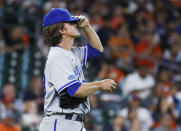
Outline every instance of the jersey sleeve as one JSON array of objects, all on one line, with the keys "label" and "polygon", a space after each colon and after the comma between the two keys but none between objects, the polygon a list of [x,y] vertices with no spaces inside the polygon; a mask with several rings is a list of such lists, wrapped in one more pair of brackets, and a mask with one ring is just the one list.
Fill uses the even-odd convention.
[{"label": "jersey sleeve", "polygon": [[98,50],[94,48],[88,43],[86,46],[80,47],[75,49],[74,51],[75,53],[80,59],[82,66],[86,67],[87,63],[87,61],[88,61],[103,54],[103,53]]},{"label": "jersey sleeve", "polygon": [[55,88],[58,93],[58,94],[63,90],[72,85],[76,83],[80,83],[79,82],[77,79],[76,80],[74,75],[73,66],[71,60],[71,58],[67,58],[66,56],[60,56],[60,59],[54,60],[54,63],[52,63],[51,76],[51,80]]},{"label": "jersey sleeve", "polygon": [[66,90],[66,92],[70,97],[74,96],[74,95],[78,89],[81,85],[83,83],[78,82],[78,83],[73,84],[69,86]]}]

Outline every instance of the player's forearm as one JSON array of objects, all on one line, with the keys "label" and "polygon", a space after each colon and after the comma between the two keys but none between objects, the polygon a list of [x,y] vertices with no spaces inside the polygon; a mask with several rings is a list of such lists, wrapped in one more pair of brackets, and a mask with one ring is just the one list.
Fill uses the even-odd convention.
[{"label": "player's forearm", "polygon": [[82,83],[82,84],[78,89],[74,95],[76,97],[84,97],[88,96],[101,89],[101,82],[97,81],[99,82],[84,83]]},{"label": "player's forearm", "polygon": [[87,26],[83,28],[83,29],[87,37],[89,44],[94,48],[100,51],[101,52],[103,52],[104,49],[100,40],[97,34],[94,30],[90,25]]}]

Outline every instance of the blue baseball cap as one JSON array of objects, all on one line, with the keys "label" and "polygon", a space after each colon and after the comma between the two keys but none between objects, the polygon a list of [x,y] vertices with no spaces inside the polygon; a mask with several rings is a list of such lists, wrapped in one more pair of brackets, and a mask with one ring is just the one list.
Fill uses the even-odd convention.
[{"label": "blue baseball cap", "polygon": [[50,12],[48,12],[45,16],[44,14],[43,21],[43,27],[45,27],[61,22],[68,22],[81,20],[78,18],[71,18],[73,17],[69,14],[68,10],[60,8],[52,8]]}]

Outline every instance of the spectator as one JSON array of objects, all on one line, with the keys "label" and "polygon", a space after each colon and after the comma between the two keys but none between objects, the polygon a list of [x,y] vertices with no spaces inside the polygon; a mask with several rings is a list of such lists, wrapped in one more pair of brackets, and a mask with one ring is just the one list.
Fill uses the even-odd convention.
[{"label": "spectator", "polygon": [[135,11],[133,15],[134,15],[135,19],[135,24],[139,25],[143,25],[142,26],[146,24],[148,21],[148,11],[144,8],[141,7],[139,8]]},{"label": "spectator", "polygon": [[[144,32],[146,28],[146,26],[142,24],[138,24],[137,27],[132,27],[132,29],[130,30],[132,34],[132,39],[135,45],[140,42],[143,36]],[[132,19],[133,24],[132,22],[131,24],[132,26],[136,24],[134,23]],[[135,50],[134,51],[135,53]]]},{"label": "spectator", "polygon": [[89,97],[91,108],[92,111],[88,114],[88,117],[87,126],[89,126],[88,129],[91,129],[96,131],[100,131],[103,127],[103,116],[102,118],[103,111],[101,109],[99,100],[99,96],[96,94],[94,94]]},{"label": "spectator", "polygon": [[24,100],[25,104],[26,104],[32,101],[35,101],[38,107],[38,111],[39,113],[43,113],[43,99],[44,101],[43,92],[43,85],[42,78],[39,76],[35,76],[31,78],[29,87],[26,91],[24,95]]},{"label": "spectator", "polygon": [[116,115],[113,119],[113,124],[104,128],[103,131],[128,131],[124,125],[124,117],[120,115]]},{"label": "spectator", "polygon": [[37,24],[40,24],[39,20],[40,21],[42,17],[41,18],[42,14],[42,8],[40,7],[39,6],[35,0],[24,0],[22,4],[22,22],[27,29],[27,30],[31,37],[32,40],[32,38],[36,38],[36,37],[32,35],[36,35],[34,33],[36,30],[37,26],[41,26]]},{"label": "spectator", "polygon": [[127,127],[131,127],[131,123],[133,124],[132,126],[135,126],[133,121],[136,119],[140,120],[141,124],[141,131],[149,131],[153,123],[152,117],[151,116],[151,112],[149,112],[149,110],[140,106],[140,100],[139,98],[135,96],[131,96],[130,98],[129,96],[129,103],[128,107],[122,109],[120,112],[125,118],[126,120],[127,118]]},{"label": "spectator", "polygon": [[141,131],[141,125],[142,127],[141,122],[139,119],[138,119],[133,119],[130,126],[130,131]]},{"label": "spectator", "polygon": [[134,46],[132,40],[130,39],[130,35],[128,31],[127,25],[125,24],[123,24],[118,27],[117,35],[116,33],[116,35],[111,37],[108,42],[109,44],[111,59],[115,59],[119,61],[120,65],[120,67],[124,68],[128,68],[129,66],[131,67],[133,62],[132,55],[134,51]]},{"label": "spectator", "polygon": [[4,17],[4,23],[8,25],[9,24],[16,24],[18,23],[19,15],[18,15],[20,7],[20,3],[19,0],[4,0],[3,3],[4,1],[3,5],[4,3],[3,7],[4,6],[3,10],[4,16],[8,16],[9,17]]},{"label": "spectator", "polygon": [[[27,46],[29,43],[30,42],[29,39],[28,35],[24,33],[26,32],[23,31],[23,26],[17,25],[15,26],[11,29],[9,33],[9,37],[7,37],[5,42],[6,44],[5,49],[5,53],[13,52],[14,51],[19,51],[17,52],[22,53],[25,47],[27,47]],[[8,36],[7,33],[6,36]]]},{"label": "spectator", "polygon": [[151,88],[154,86],[155,82],[154,78],[149,73],[149,68],[146,66],[143,65],[138,67],[138,71],[132,73],[126,76],[123,84],[122,89],[124,95],[128,95],[133,93],[133,94],[137,95],[143,100],[149,96],[151,92]]},{"label": "spectator", "polygon": [[28,102],[26,106],[25,104],[25,113],[24,113],[22,118],[24,126],[36,126],[38,127],[42,119],[42,117],[38,114],[38,110],[36,102],[32,101],[29,102],[29,104]]},{"label": "spectator", "polygon": [[157,104],[157,108],[156,109],[153,113],[153,118],[155,122],[154,125],[154,127],[157,127],[159,123],[158,123],[160,119],[161,119],[163,114],[168,113],[171,115],[171,127],[172,129],[176,129],[176,121],[174,121],[178,118],[178,114],[175,108],[175,106],[172,100],[172,99],[165,97],[161,97],[158,102]]},{"label": "spectator", "polygon": [[154,32],[151,30],[145,30],[141,41],[136,45],[135,49],[137,56],[135,58],[136,65],[140,65],[143,64],[148,66],[153,69],[155,68],[155,66],[154,62],[156,62],[160,61],[161,56],[162,52],[160,47],[158,43],[155,43],[155,40],[153,36],[154,36]]},{"label": "spectator", "polygon": [[171,32],[171,35],[169,39],[169,49],[165,50],[163,56],[164,60],[171,62],[180,63],[181,63],[181,49],[179,44],[180,40],[181,42],[180,37],[177,33],[173,32],[172,34]]},{"label": "spectator", "polygon": [[48,1],[45,3],[43,9],[44,7],[44,13],[46,13],[52,9],[53,8],[66,8],[66,3],[63,1],[55,0],[51,0],[53,1]]},{"label": "spectator", "polygon": [[100,39],[102,44],[103,44],[104,47],[107,47],[109,38],[114,34],[114,30],[111,28],[110,21],[109,17],[103,17],[104,22],[102,26],[103,27],[100,27],[97,32],[97,33]]},{"label": "spectator", "polygon": [[101,63],[101,68],[96,79],[102,79],[109,78],[115,80],[116,83],[119,83],[122,78],[123,80],[124,74],[120,69],[116,67],[109,61],[106,61]]},{"label": "spectator", "polygon": [[122,15],[123,11],[121,10],[123,10],[120,6],[116,5],[118,6],[115,6],[113,12],[112,11],[111,25],[112,29],[115,30],[119,27],[118,26],[124,22],[124,17]]},{"label": "spectator", "polygon": [[171,88],[171,84],[172,86],[171,79],[172,77],[170,76],[172,76],[170,71],[163,68],[159,70],[157,82],[155,89],[156,87],[155,91],[155,95],[157,95],[157,97],[166,96],[170,96],[171,94],[171,90],[170,92]]},{"label": "spectator", "polygon": [[100,27],[102,27],[104,22],[101,15],[99,14],[95,14],[94,16],[90,18],[90,23],[93,28],[94,28],[96,32],[98,31]]},{"label": "spectator", "polygon": [[177,131],[171,128],[172,120],[171,115],[167,113],[164,114],[162,114],[161,118],[159,124],[160,122],[160,126],[155,129],[152,130],[154,131]]},{"label": "spectator", "polygon": [[13,111],[14,115],[15,113],[14,119],[16,123],[21,123],[23,108],[23,104],[21,99],[16,98],[16,93],[14,85],[9,83],[10,84],[6,84],[3,88],[3,104],[5,105],[5,109],[8,110]]},{"label": "spectator", "polygon": [[165,12],[166,11],[161,11],[159,12],[154,14],[155,21],[156,25],[155,29],[157,34],[159,35],[159,39],[163,41],[165,41],[165,38],[164,38],[166,35],[166,20],[167,16]]},{"label": "spectator", "polygon": [[170,99],[172,99],[173,103],[174,103],[177,114],[177,116],[176,121],[178,126],[181,127],[181,87],[180,89],[181,86],[181,82],[177,81],[175,81],[173,85],[171,87],[171,92],[172,96],[171,94]]},{"label": "spectator", "polygon": [[16,125],[15,124],[13,120],[14,120],[14,115],[12,111],[11,110],[7,110],[9,111],[6,111],[6,113],[4,117],[3,117],[1,122],[0,123],[0,127],[1,131],[21,131],[21,129]]}]

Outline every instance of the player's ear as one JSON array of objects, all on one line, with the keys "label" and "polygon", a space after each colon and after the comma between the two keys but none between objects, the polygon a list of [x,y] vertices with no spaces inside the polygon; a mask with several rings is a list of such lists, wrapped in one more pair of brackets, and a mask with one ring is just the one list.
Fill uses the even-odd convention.
[{"label": "player's ear", "polygon": [[66,25],[65,22],[63,28],[59,29],[59,32],[63,35],[65,35],[67,31]]},{"label": "player's ear", "polygon": [[66,29],[59,29],[59,32],[63,35],[67,34],[66,33]]}]

